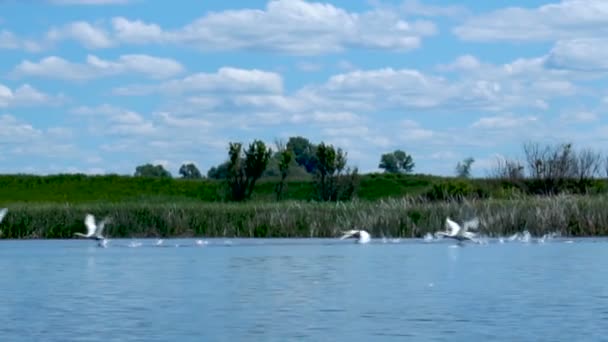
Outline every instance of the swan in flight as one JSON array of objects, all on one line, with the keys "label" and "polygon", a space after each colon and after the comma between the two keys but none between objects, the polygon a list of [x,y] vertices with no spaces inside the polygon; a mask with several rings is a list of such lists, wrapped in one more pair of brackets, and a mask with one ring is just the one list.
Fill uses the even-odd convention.
[{"label": "swan in flight", "polygon": [[[104,219],[97,225],[95,222],[95,217],[91,214],[87,214],[84,221],[85,225],[87,228],[87,234],[83,234],[78,232],[74,233],[76,235],[85,238],[103,241],[107,239],[102,235],[105,224],[109,223],[109,218]],[[99,243],[102,244],[102,242]]]},{"label": "swan in flight", "polygon": [[436,234],[443,237],[455,239],[459,241],[469,240],[474,242],[478,242],[476,238],[478,235],[468,230],[475,230],[478,228],[479,222],[478,218],[464,222],[462,228],[459,224],[447,217],[446,220],[446,232],[437,232]]},{"label": "swan in flight", "polygon": [[8,209],[7,208],[3,208],[1,209],[0,210],[0,223],[2,222],[8,211]]},{"label": "swan in flight", "polygon": [[342,240],[348,238],[357,238],[356,242],[361,244],[365,244],[370,242],[371,238],[370,239],[370,235],[367,231],[363,230],[350,230],[342,233],[345,234],[339,239]]}]

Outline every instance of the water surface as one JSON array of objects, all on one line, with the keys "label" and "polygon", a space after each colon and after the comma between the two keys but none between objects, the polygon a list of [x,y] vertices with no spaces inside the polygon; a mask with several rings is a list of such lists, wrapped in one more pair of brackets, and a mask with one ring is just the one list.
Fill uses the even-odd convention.
[{"label": "water surface", "polygon": [[450,241],[398,240],[374,240],[369,246],[331,239],[208,239],[206,244],[197,245],[195,240],[165,240],[161,246],[155,246],[156,240],[111,240],[105,249],[88,240],[62,240],[0,241],[0,341],[374,341],[378,340],[465,341],[579,341],[606,340],[608,331],[608,239],[553,239],[544,243],[515,241],[502,244],[495,241],[481,245],[467,244],[459,246]]}]

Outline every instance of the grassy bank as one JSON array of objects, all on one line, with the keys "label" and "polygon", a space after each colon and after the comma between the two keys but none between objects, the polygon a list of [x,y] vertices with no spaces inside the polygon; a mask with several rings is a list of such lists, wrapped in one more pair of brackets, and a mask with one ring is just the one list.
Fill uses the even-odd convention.
[{"label": "grassy bank", "polygon": [[106,227],[109,237],[186,237],[190,236],[225,237],[336,237],[342,229],[365,228],[374,236],[401,237],[419,237],[442,228],[446,215],[462,221],[477,216],[483,223],[482,231],[491,236],[506,235],[528,229],[534,236],[556,231],[568,236],[587,236],[608,235],[608,211],[604,209],[608,196],[561,196],[547,197],[524,197],[519,199],[501,200],[491,199],[460,202],[432,202],[414,199],[392,199],[377,201],[356,201],[344,203],[324,203],[289,201],[277,203],[263,202],[240,204],[225,203],[179,202],[168,204],[150,202],[146,203],[86,203],[69,205],[56,203],[14,203],[9,206],[9,213],[1,224],[2,238],[71,238],[74,232],[85,230],[83,220],[85,213],[90,212],[99,217],[110,215],[114,222]]},{"label": "grassy bank", "polygon": [[[0,203],[25,202],[67,202],[71,203],[100,202],[174,201],[189,201],[220,202],[224,200],[225,189],[220,181],[207,179],[201,180],[168,179],[122,176],[115,175],[103,176],[68,175],[36,176],[30,175],[0,175]],[[361,177],[357,194],[358,198],[368,200],[419,194],[431,188],[432,184],[442,178],[423,175],[410,175],[370,174]],[[288,179],[284,199],[306,201],[314,198],[315,193],[311,179]],[[278,179],[268,178],[258,181],[253,197],[253,201],[275,201],[274,189]]]}]

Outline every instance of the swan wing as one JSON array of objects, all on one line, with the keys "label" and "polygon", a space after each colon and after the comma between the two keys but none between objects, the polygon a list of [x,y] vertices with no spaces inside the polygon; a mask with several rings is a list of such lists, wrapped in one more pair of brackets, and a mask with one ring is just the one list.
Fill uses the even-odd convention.
[{"label": "swan wing", "polygon": [[106,224],[110,222],[110,218],[108,217],[106,217],[100,222],[95,232],[95,233],[97,236],[101,236],[102,234]]},{"label": "swan wing", "polygon": [[87,214],[84,222],[87,229],[87,236],[91,236],[94,234],[95,234],[96,229],[95,220],[94,216],[90,214]]},{"label": "swan wing", "polygon": [[480,222],[478,218],[477,217],[475,218],[470,220],[463,223],[463,227],[464,231],[473,230],[477,230]]},{"label": "swan wing", "polygon": [[339,239],[341,240],[352,237],[356,237],[359,233],[359,230],[348,230],[350,231],[343,232],[343,236]]},{"label": "swan wing", "polygon": [[6,208],[4,208],[0,210],[0,222],[2,222],[8,211],[8,209]]},{"label": "swan wing", "polygon": [[448,217],[447,219],[446,217],[446,225],[449,231],[449,233],[448,233],[450,236],[454,236],[458,235],[461,229],[460,225],[457,223],[453,221]]}]

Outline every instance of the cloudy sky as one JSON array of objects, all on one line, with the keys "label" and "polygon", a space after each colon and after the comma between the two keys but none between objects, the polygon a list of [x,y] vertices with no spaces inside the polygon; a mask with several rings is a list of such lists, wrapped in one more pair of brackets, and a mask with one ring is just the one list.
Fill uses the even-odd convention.
[{"label": "cloudy sky", "polygon": [[175,175],[182,162],[194,161],[203,172],[225,160],[228,141],[250,142],[258,137],[268,143],[298,135],[339,146],[347,150],[350,163],[365,172],[377,171],[380,154],[400,148],[413,155],[417,172],[451,175],[458,160],[474,157],[473,175],[484,176],[498,156],[521,157],[523,141],[572,142],[579,147],[590,147],[606,153],[608,92],[608,0],[564,0],[555,2],[535,0],[452,1],[430,0],[309,1],[295,0],[248,1],[190,0],[0,0],[0,172],[52,173],[65,172],[106,173],[132,173],[137,165],[149,162],[162,163]]}]

